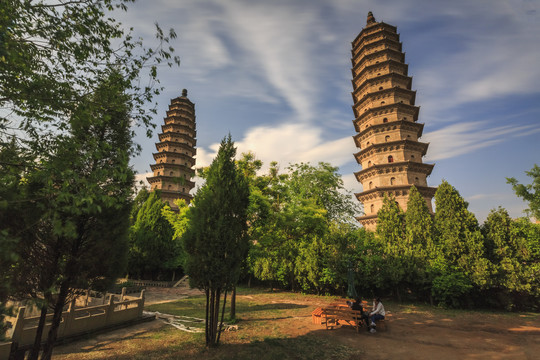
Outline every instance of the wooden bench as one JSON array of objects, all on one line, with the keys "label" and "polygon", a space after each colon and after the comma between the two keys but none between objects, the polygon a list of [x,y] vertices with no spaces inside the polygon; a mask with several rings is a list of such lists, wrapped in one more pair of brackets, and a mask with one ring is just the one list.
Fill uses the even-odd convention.
[{"label": "wooden bench", "polygon": [[386,312],[385,319],[379,320],[376,321],[376,327],[377,331],[388,331],[388,327],[389,321],[392,315],[388,312]]},{"label": "wooden bench", "polygon": [[361,316],[362,315],[360,311],[343,308],[334,308],[331,307],[327,308],[322,308],[322,316],[326,325],[326,329],[332,328],[335,326],[340,325],[340,322],[344,322],[352,326],[359,332],[362,323]]}]

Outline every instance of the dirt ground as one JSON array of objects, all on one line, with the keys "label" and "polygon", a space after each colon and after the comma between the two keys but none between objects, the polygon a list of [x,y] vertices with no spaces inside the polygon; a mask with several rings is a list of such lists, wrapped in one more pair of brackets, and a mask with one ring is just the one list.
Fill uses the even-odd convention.
[{"label": "dirt ground", "polygon": [[[390,315],[387,330],[372,334],[363,330],[358,334],[348,325],[327,331],[324,325],[314,324],[310,315],[312,310],[324,304],[319,301],[300,298],[303,300],[286,300],[287,304],[295,303],[302,306],[302,311],[299,316],[270,319],[274,328],[278,327],[280,333],[290,338],[301,337],[305,335],[316,336],[359,350],[362,356],[352,358],[372,359],[435,359],[439,360],[464,359],[540,359],[540,319],[538,314],[507,314],[483,312],[469,312],[431,311],[424,309],[416,309],[411,306],[385,305]],[[113,349],[117,343],[150,333],[168,325],[158,320],[132,327],[118,330],[56,348],[55,353],[60,356],[90,351],[106,347]],[[178,296],[188,296],[173,289],[156,289],[147,291],[147,303],[154,303],[178,300]],[[239,323],[239,332],[242,332],[242,323]],[[268,298],[268,302],[275,303],[272,298]],[[247,298],[259,297],[254,295]]]},{"label": "dirt ground", "polygon": [[202,294],[201,290],[195,289],[191,289],[184,287],[172,288],[148,287],[145,293],[145,306],[155,304],[168,302],[175,301],[188,297]]}]

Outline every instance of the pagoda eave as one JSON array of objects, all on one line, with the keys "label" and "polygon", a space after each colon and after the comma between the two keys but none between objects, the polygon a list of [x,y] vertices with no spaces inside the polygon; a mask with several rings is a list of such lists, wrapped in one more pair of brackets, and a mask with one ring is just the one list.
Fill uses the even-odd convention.
[{"label": "pagoda eave", "polygon": [[399,107],[403,110],[410,110],[412,114],[415,122],[419,113],[420,107],[415,105],[411,105],[402,103],[391,103],[393,104],[388,104],[369,109],[362,114],[355,114],[356,118],[352,120],[354,125],[357,130],[358,128],[358,124],[362,124],[363,120],[370,115],[374,115],[379,114],[388,113],[394,108],[398,109]]},{"label": "pagoda eave", "polygon": [[425,174],[427,176],[429,176],[433,170],[434,164],[428,164],[419,162],[405,161],[396,162],[381,164],[376,164],[371,166],[367,168],[354,173],[356,179],[361,183],[365,178],[377,175],[382,175],[388,173],[395,173],[407,171],[414,171]]},{"label": "pagoda eave", "polygon": [[189,165],[172,163],[158,163],[154,164],[151,164],[150,167],[152,171],[164,169],[182,169],[187,172],[195,174],[194,173],[196,172],[192,168],[193,165]]},{"label": "pagoda eave", "polygon": [[[398,149],[407,149],[420,151],[423,157],[426,154],[429,143],[426,143],[404,139],[386,142],[382,143],[376,143],[372,144],[358,152],[354,154],[355,158],[360,159],[370,152],[376,153],[390,151],[394,151]],[[360,161],[357,162],[360,163]]]},{"label": "pagoda eave", "polygon": [[384,123],[376,124],[368,127],[361,131],[357,134],[353,136],[355,143],[359,148],[361,147],[359,144],[361,138],[369,134],[376,133],[384,131],[388,131],[388,129],[393,129],[391,130],[399,129],[399,130],[408,128],[417,132],[417,137],[419,138],[422,136],[424,124],[405,120],[399,120],[397,121],[392,121]]},{"label": "pagoda eave", "polygon": [[404,184],[402,185],[397,185],[380,187],[376,187],[372,189],[367,190],[360,193],[354,193],[355,197],[361,202],[363,202],[369,199],[384,198],[385,194],[391,193],[395,196],[406,196],[410,192],[410,188],[414,185],[422,196],[432,198],[438,188],[434,187],[424,186],[412,184]]}]

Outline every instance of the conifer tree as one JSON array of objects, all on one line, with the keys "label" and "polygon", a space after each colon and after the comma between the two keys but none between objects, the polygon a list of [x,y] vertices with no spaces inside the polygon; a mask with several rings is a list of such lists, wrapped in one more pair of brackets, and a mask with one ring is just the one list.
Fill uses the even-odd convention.
[{"label": "conifer tree", "polygon": [[489,272],[489,263],[484,256],[483,239],[475,215],[468,210],[468,203],[464,200],[456,189],[444,180],[436,191],[435,198],[436,205],[435,220],[436,243],[444,257],[444,261],[438,263],[440,275],[434,280],[433,290],[438,298],[447,303],[456,306],[473,287],[482,288],[486,286]]},{"label": "conifer tree", "polygon": [[162,214],[162,209],[167,205],[161,200],[160,191],[154,191],[149,194],[147,199],[142,205],[139,210],[134,224],[130,230],[130,240],[129,263],[128,271],[131,276],[137,276],[146,278],[161,279],[181,266],[180,260],[181,246],[177,240],[173,237],[174,231],[171,225]]},{"label": "conifer tree", "polygon": [[411,251],[411,264],[408,278],[410,282],[421,290],[431,285],[431,278],[429,266],[429,261],[436,256],[433,241],[433,217],[428,208],[425,200],[414,185],[410,189],[409,197],[405,214],[405,244]]},{"label": "conifer tree", "polygon": [[[186,254],[185,271],[189,275],[191,285],[205,291],[206,299],[206,346],[218,346],[220,336],[227,296],[227,292],[231,290],[237,284],[243,263],[246,258],[249,245],[247,234],[247,211],[249,204],[249,189],[247,180],[238,169],[234,160],[236,149],[230,135],[223,139],[217,155],[208,170],[205,185],[199,189],[193,200],[193,205],[189,212],[189,223],[183,238],[184,247]],[[222,302],[221,322],[219,320],[219,311]]]},{"label": "conifer tree", "polygon": [[382,275],[385,279],[384,283],[395,291],[397,297],[401,302],[401,297],[400,288],[407,273],[407,267],[411,254],[411,250],[404,244],[405,232],[405,225],[403,212],[393,196],[384,195],[383,205],[377,214],[378,219],[376,232],[377,236],[377,240],[382,250],[384,266],[381,266]]}]

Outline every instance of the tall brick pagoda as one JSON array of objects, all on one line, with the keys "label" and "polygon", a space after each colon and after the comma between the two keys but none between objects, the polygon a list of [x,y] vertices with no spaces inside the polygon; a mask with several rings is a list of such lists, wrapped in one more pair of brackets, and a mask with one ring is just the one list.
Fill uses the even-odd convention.
[{"label": "tall brick pagoda", "polygon": [[427,186],[427,178],[435,165],[422,163],[422,158],[426,153],[429,144],[419,141],[424,125],[418,122],[419,107],[415,105],[416,92],[411,89],[412,79],[408,74],[408,69],[396,27],[382,22],[376,22],[373,14],[369,12],[366,25],[352,43],[353,107],[355,119],[353,123],[357,133],[354,137],[355,144],[360,150],[354,156],[363,169],[355,173],[356,178],[362,185],[363,191],[355,195],[364,206],[364,216],[357,218],[367,230],[376,230],[377,213],[382,206],[384,194],[393,194],[401,209],[406,210],[410,186],[415,185],[425,199],[429,209],[432,211],[431,200],[437,188]]},{"label": "tall brick pagoda", "polygon": [[196,136],[195,109],[194,104],[187,97],[187,90],[183,89],[181,96],[171,100],[161,133],[159,135],[159,141],[156,146],[158,152],[153,154],[154,159],[156,163],[150,166],[154,176],[147,178],[152,190],[160,189],[163,202],[168,202],[172,209],[177,209],[174,200],[180,198],[189,203],[192,197],[189,193],[195,184],[191,179],[194,175]]}]

